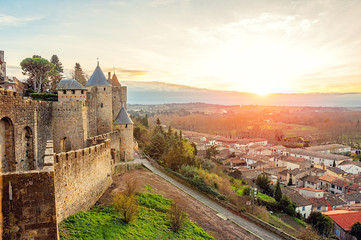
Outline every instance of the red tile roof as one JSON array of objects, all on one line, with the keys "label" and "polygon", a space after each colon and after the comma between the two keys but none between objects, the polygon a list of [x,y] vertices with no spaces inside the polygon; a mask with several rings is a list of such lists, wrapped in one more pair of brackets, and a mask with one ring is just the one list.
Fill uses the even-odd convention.
[{"label": "red tile roof", "polygon": [[332,212],[333,211],[329,212],[324,213],[324,214],[329,216],[333,221],[343,229],[346,231],[350,231],[352,225],[356,222],[361,222],[361,212],[355,211],[344,212],[336,213],[338,212],[332,213]]}]

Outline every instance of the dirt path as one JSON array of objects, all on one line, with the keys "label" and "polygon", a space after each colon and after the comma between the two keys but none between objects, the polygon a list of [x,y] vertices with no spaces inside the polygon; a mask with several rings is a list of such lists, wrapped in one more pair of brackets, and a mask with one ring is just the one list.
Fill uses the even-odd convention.
[{"label": "dirt path", "polygon": [[171,184],[149,171],[144,169],[139,169],[137,170],[133,170],[122,175],[113,178],[113,183],[110,187],[100,199],[97,203],[102,204],[111,204],[114,193],[123,191],[125,189],[124,178],[136,179],[141,192],[142,191],[147,191],[144,186],[147,184],[153,187],[154,189],[153,193],[161,194],[166,198],[173,199],[183,210],[189,214],[189,219],[205,230],[216,239],[258,239],[245,230],[231,222],[218,217],[216,212],[201,203]]}]

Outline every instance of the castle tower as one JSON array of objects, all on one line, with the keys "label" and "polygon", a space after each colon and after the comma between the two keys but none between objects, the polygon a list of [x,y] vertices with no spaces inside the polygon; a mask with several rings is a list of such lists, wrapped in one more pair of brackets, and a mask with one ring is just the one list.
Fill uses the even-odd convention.
[{"label": "castle tower", "polygon": [[73,101],[80,101],[85,102],[87,89],[74,79],[62,79],[59,83],[56,89],[58,93],[58,101],[60,102]]},{"label": "castle tower", "polygon": [[[126,110],[126,87],[123,87],[121,86],[115,73],[113,75],[111,79],[110,77],[110,73],[108,73],[109,77],[109,81],[112,85],[112,97],[113,95],[112,102],[112,113],[113,117],[112,119],[114,122],[122,106],[124,106]],[[124,89],[125,88],[125,93],[123,93]]]},{"label": "castle tower", "polygon": [[121,160],[127,161],[135,159],[134,158],[134,151],[133,130],[133,123],[124,107],[122,107],[114,122],[113,123],[115,129],[120,131],[120,135],[119,152]]},{"label": "castle tower", "polygon": [[4,51],[0,51],[0,79],[4,80],[6,76],[6,63],[4,57]]},{"label": "castle tower", "polygon": [[99,66],[99,61],[95,70],[88,81],[85,86],[88,91],[92,93],[90,97],[95,99],[95,106],[96,112],[95,110],[96,118],[96,130],[97,128],[96,134],[98,135],[110,132],[112,131],[112,88],[110,83],[108,82]]}]

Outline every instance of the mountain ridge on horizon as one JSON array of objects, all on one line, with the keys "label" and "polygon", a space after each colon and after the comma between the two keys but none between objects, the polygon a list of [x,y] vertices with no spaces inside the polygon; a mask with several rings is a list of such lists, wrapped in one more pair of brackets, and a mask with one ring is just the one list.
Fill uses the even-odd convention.
[{"label": "mountain ridge on horizon", "polygon": [[318,107],[322,106],[327,107],[361,107],[361,92],[320,93],[318,92],[312,93],[272,93],[264,95],[260,95],[255,93],[243,92],[224,90],[215,90],[184,85],[155,81],[148,82],[142,81],[121,81],[121,84],[128,87],[128,97],[129,103],[136,104],[151,104],[174,103],[205,102],[203,103],[230,105],[256,105],[301,106],[309,106]]}]

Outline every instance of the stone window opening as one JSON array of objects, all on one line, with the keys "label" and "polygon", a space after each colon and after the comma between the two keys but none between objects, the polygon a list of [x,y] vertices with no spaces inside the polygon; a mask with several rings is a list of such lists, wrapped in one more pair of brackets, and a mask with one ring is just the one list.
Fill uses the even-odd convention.
[{"label": "stone window opening", "polygon": [[68,138],[66,137],[65,137],[61,139],[60,142],[60,152],[67,152],[71,150],[71,144]]},{"label": "stone window opening", "polygon": [[101,108],[103,108],[103,103],[101,103]]},{"label": "stone window opening", "polygon": [[34,156],[34,151],[33,136],[31,128],[27,126],[23,130],[23,145],[22,150],[23,148],[23,153],[22,155],[23,159],[20,164],[22,165],[20,166],[19,167],[23,170],[33,170],[35,169],[34,162],[35,161]]},{"label": "stone window opening", "polygon": [[71,90],[72,94],[75,94],[75,90]]},{"label": "stone window opening", "polygon": [[0,164],[2,164],[2,171],[5,172],[11,172],[16,171],[15,154],[14,133],[14,127],[13,123],[11,119],[7,117],[5,117],[0,120]]},{"label": "stone window opening", "polygon": [[104,91],[106,91],[106,88],[104,88]]},{"label": "stone window opening", "polygon": [[127,124],[126,123],[125,128],[127,128]]},{"label": "stone window opening", "polygon": [[84,90],[81,90],[81,94],[84,94]]},{"label": "stone window opening", "polygon": [[63,94],[66,94],[66,90],[63,90]]}]

